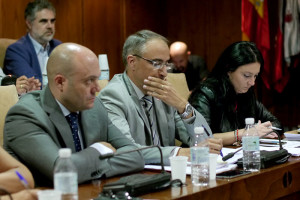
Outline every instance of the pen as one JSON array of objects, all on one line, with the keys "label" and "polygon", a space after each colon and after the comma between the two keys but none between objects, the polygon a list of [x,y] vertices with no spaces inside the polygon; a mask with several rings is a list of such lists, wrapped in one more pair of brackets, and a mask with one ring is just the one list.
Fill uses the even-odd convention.
[{"label": "pen", "polygon": [[[205,129],[204,130],[208,137],[212,137],[211,136],[207,130],[204,125],[201,126]],[[223,159],[223,154],[221,149],[220,151],[220,154]]]},{"label": "pen", "polygon": [[30,189],[30,187],[26,179],[17,171],[15,171],[17,176],[18,176],[18,177],[20,181],[26,189]]},{"label": "pen", "polygon": [[208,137],[211,137],[209,133],[205,127],[204,125],[201,126],[205,129],[204,130]]},{"label": "pen", "polygon": [[283,130],[281,129],[276,127],[270,126],[269,128],[273,129],[274,130]]},{"label": "pen", "polygon": [[220,151],[220,154],[223,159],[223,154],[221,149]]}]

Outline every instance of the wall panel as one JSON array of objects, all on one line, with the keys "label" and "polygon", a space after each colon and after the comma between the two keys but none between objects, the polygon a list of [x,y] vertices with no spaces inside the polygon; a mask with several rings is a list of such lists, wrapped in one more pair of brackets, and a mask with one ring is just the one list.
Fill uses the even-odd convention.
[{"label": "wall panel", "polygon": [[82,4],[83,0],[53,0],[50,2],[52,2],[56,9],[56,32],[55,37],[63,42],[73,42],[78,43],[84,45],[83,40],[83,19]]},{"label": "wall panel", "polygon": [[200,55],[206,60],[209,70],[213,68],[218,57],[222,50],[230,44],[241,39],[241,15],[240,11],[241,5],[241,0],[233,0],[228,3],[228,1],[209,1],[203,0],[193,1],[167,0],[167,21],[168,32],[167,35],[171,42],[178,40],[186,41],[192,53]]},{"label": "wall panel", "polygon": [[26,33],[26,29],[24,15],[24,11],[26,6],[29,1],[30,0],[21,0],[23,1],[17,0],[0,0],[0,16],[1,14],[0,21],[0,37],[3,38],[9,38],[16,39],[20,37]]},{"label": "wall panel", "polygon": [[124,40],[122,30],[123,24],[123,5],[122,0],[107,1],[103,0],[96,1],[94,0],[85,0],[83,4],[83,29],[82,31],[84,44],[93,50],[97,54],[108,54],[108,60],[110,68],[111,78],[113,74],[122,72],[124,70],[123,66],[121,62],[121,52],[123,40]]}]

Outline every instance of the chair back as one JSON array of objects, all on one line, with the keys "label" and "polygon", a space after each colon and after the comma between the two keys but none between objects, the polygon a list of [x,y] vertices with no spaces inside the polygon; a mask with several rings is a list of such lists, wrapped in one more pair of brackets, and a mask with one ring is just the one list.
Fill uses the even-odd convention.
[{"label": "chair back", "polygon": [[8,111],[18,100],[18,96],[17,91],[15,85],[11,85],[7,86],[0,86],[0,126],[0,144],[2,147],[3,143],[3,135],[5,119],[6,115]]},{"label": "chair back", "polygon": [[[100,91],[110,82],[107,80],[98,80],[98,82],[100,86]],[[95,94],[97,95],[95,96],[98,96],[99,92]]]},{"label": "chair back", "polygon": [[4,60],[6,52],[7,47],[11,44],[16,42],[17,40],[14,39],[0,38],[0,67],[3,68],[4,66]]},{"label": "chair back", "polygon": [[187,100],[188,99],[190,94],[187,83],[185,74],[183,73],[168,73],[167,78],[167,79],[173,86],[178,93]]}]

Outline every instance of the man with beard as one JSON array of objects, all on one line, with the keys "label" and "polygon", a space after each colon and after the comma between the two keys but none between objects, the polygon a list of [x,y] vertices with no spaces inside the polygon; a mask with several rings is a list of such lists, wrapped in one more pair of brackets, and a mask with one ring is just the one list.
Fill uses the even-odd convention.
[{"label": "man with beard", "polygon": [[173,70],[174,73],[185,73],[185,74],[187,81],[189,90],[191,91],[196,87],[198,83],[205,79],[208,74],[208,71],[204,59],[197,55],[191,55],[191,53],[188,49],[188,47],[186,43],[179,41],[175,42],[170,45],[170,53],[171,59],[175,66]]},{"label": "man with beard", "polygon": [[25,17],[26,25],[28,30],[28,34],[20,39],[15,43],[9,46],[6,52],[4,64],[4,72],[7,74],[12,74],[18,77],[24,75],[27,77],[34,77],[42,83],[42,87],[46,85],[48,81],[47,77],[46,64],[49,56],[52,51],[57,45],[61,44],[61,42],[57,40],[53,39],[55,31],[56,11],[52,4],[46,0],[36,0],[28,4],[25,10]]}]

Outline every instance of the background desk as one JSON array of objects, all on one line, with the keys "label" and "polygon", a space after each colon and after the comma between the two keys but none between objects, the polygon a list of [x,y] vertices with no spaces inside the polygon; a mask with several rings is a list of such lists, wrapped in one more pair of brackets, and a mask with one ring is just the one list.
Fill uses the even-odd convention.
[{"label": "background desk", "polygon": [[[272,167],[267,169],[263,169],[259,172],[232,179],[219,179],[215,181],[211,181],[208,187],[194,187],[191,182],[190,176],[187,176],[187,186],[180,188],[169,188],[169,189],[141,196],[144,199],[160,199],[164,200],[175,199],[228,199],[232,200],[237,199],[277,199],[283,197],[282,199],[300,199],[300,157],[291,157],[287,163]],[[94,183],[79,185],[79,200],[85,200],[97,197],[102,190],[104,184],[118,180],[120,178],[114,177],[116,178],[106,179]],[[149,171],[145,171],[141,173],[154,173]]]}]

